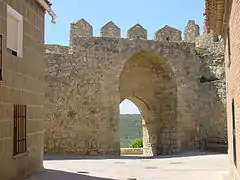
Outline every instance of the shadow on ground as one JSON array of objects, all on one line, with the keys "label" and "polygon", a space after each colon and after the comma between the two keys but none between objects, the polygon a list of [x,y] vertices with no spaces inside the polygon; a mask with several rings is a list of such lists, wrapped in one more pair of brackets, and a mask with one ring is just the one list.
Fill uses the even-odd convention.
[{"label": "shadow on ground", "polygon": [[170,158],[187,157],[198,156],[202,156],[218,154],[224,154],[222,153],[209,152],[195,151],[191,151],[189,152],[185,152],[176,154],[166,155],[153,156],[149,157],[144,156],[140,155],[139,156],[135,155],[131,156],[132,155],[120,156],[112,155],[94,156],[85,156],[79,155],[73,154],[75,155],[69,154],[61,154],[55,155],[49,154],[45,154],[44,160],[82,160],[86,159],[87,160],[91,159],[95,160],[108,159],[157,159]]},{"label": "shadow on ground", "polygon": [[88,172],[79,172],[79,174],[69,172],[53,170],[47,169],[45,169],[35,174],[27,179],[25,180],[115,180],[117,179],[112,179],[106,178],[96,177],[85,175],[83,174],[88,174]]}]

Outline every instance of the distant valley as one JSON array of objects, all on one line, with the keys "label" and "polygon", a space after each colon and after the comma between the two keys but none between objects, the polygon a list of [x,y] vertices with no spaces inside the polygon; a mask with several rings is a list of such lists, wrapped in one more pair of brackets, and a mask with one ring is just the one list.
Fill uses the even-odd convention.
[{"label": "distant valley", "polygon": [[141,139],[142,137],[142,124],[141,115],[139,114],[120,114],[120,137],[121,147],[128,147],[128,146],[133,140],[137,139]]}]

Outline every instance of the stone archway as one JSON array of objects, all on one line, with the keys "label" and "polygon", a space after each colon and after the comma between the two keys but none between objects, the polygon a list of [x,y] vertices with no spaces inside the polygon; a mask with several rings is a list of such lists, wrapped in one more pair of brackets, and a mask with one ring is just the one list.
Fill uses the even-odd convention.
[{"label": "stone archway", "polygon": [[144,146],[143,155],[153,155],[171,153],[177,149],[177,138],[176,133],[177,127],[176,101],[176,83],[171,69],[166,58],[151,50],[141,50],[130,57],[125,63],[119,79],[119,86],[120,102],[126,98],[130,100],[138,106],[141,112],[143,119],[143,142]]},{"label": "stone archway", "polygon": [[154,139],[150,139],[154,137],[153,136],[149,136],[148,129],[146,127],[146,119],[147,119],[151,118],[149,112],[149,105],[142,99],[136,96],[132,96],[125,99],[121,99],[120,104],[125,100],[127,99],[133,103],[138,109],[140,113],[141,117],[142,130],[143,146],[143,155],[151,155],[155,154],[152,152],[154,152],[151,145],[154,144]]},{"label": "stone archway", "polygon": [[154,133],[149,133],[155,142],[151,144],[152,154],[165,154],[196,149],[199,145],[199,139],[209,136],[225,136],[225,118],[222,103],[218,98],[215,82],[211,83],[202,83],[198,81],[202,74],[207,76],[211,74],[205,60],[201,58],[196,53],[195,45],[183,42],[159,42],[150,40],[110,38],[101,37],[83,38],[77,38],[75,47],[64,47],[56,45],[48,45],[46,54],[47,70],[46,80],[48,85],[45,102],[46,129],[45,134],[45,152],[75,153],[86,155],[104,154],[115,155],[120,155],[119,120],[119,103],[126,98],[137,98],[148,105],[150,118],[145,118],[146,124],[146,129],[151,131],[151,126]]}]

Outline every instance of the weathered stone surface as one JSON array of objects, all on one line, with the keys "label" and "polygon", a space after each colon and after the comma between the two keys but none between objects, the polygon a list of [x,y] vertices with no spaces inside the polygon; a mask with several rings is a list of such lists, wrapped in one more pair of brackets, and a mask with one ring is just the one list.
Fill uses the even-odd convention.
[{"label": "weathered stone surface", "polygon": [[182,40],[181,35],[182,32],[179,30],[175,28],[171,27],[167,25],[165,26],[161,29],[159,29],[155,34],[155,38],[153,38],[157,41],[168,42],[168,41],[173,42],[177,42]]},{"label": "weathered stone surface", "polygon": [[73,39],[80,37],[92,37],[93,35],[93,29],[91,25],[84,19],[83,18],[79,20],[77,20],[77,21],[70,24],[70,45],[73,45]]},{"label": "weathered stone surface", "polygon": [[196,24],[194,20],[189,20],[184,32],[185,40],[185,41],[190,42],[195,42],[196,36],[197,38],[200,34],[199,25]]},{"label": "weathered stone surface", "polygon": [[[226,132],[221,130],[226,128],[224,94],[224,81],[211,80],[213,74],[223,79],[222,68],[223,57],[220,51],[207,49],[203,54],[196,49],[195,44],[183,42],[163,42],[141,39],[133,40],[120,38],[98,37],[76,37],[74,41],[74,45],[69,52],[69,48],[53,45],[46,46],[46,80],[48,85],[45,104],[46,116],[45,152],[89,154],[120,154],[119,119],[119,104],[126,98],[132,101],[140,109],[143,119],[143,155],[167,154],[197,148],[199,139],[209,136],[226,137]],[[130,39],[140,35],[146,39],[146,31],[139,25],[136,29],[141,31],[130,31]],[[202,83],[201,75],[212,81]]]},{"label": "weathered stone surface", "polygon": [[143,148],[121,148],[121,155],[142,155],[143,153]]},{"label": "weathered stone surface", "polygon": [[[23,180],[30,175],[38,171],[42,170],[43,166],[44,126],[45,115],[43,110],[45,89],[44,58],[44,23],[45,11],[41,5],[36,1],[24,1],[14,0],[8,1],[4,0],[0,0],[0,47],[0,69],[1,73],[0,86],[0,180]],[[23,54],[19,58],[19,53],[15,56],[9,48],[7,48],[7,38],[10,33],[13,37],[16,31],[11,32],[12,29],[7,28],[8,20],[9,16],[8,7],[12,8],[13,12],[17,12],[23,17],[23,30],[22,34],[23,42]],[[19,108],[15,108],[15,105],[22,105],[26,106],[26,120],[25,117],[25,112]]]},{"label": "weathered stone surface", "polygon": [[112,21],[109,22],[101,28],[101,36],[104,37],[119,38],[121,37],[121,31],[119,27]]},{"label": "weathered stone surface", "polygon": [[147,39],[147,30],[143,28],[143,26],[139,24],[137,24],[135,25],[129,29],[127,33],[129,35],[127,35],[129,39]]},{"label": "weathered stone surface", "polygon": [[[206,108],[201,114],[205,113],[211,115],[211,120],[206,120],[202,122],[204,125],[202,129],[202,136],[210,136],[223,137],[227,139],[226,112],[226,90],[225,75],[224,52],[224,45],[223,41],[218,42],[214,42],[213,34],[210,34],[201,36],[196,39],[196,49],[197,53],[201,58],[201,64],[202,62],[201,70],[203,79],[200,83],[200,90],[204,92],[200,94],[202,95],[201,102],[205,104]],[[204,95],[207,89],[212,89],[209,92],[213,98],[210,102]],[[225,126],[221,126],[220,124],[225,124]],[[216,127],[213,130],[212,127]]]}]

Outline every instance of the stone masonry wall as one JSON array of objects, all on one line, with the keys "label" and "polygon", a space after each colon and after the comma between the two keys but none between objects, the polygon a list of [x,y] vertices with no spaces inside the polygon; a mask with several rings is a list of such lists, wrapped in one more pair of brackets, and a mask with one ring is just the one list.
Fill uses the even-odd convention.
[{"label": "stone masonry wall", "polygon": [[127,33],[129,35],[127,35],[129,39],[147,39],[147,30],[143,28],[140,24],[137,24],[135,25],[129,29]]},{"label": "stone masonry wall", "polygon": [[[204,35],[196,39],[196,49],[197,53],[201,58],[202,65],[201,69],[202,73],[200,79],[200,89],[202,97],[202,101],[205,105],[206,108],[204,112],[212,116],[213,121],[203,121],[204,125],[202,136],[205,137],[209,136],[222,137],[227,139],[227,135],[226,112],[226,90],[225,75],[224,50],[224,46],[223,41],[214,42],[213,38],[211,34],[207,35]],[[212,97],[214,97],[212,101],[210,101],[204,97],[206,91],[210,92]],[[214,131],[210,129],[214,126],[216,127]],[[218,111],[214,111],[211,109],[216,109],[217,107]]]},{"label": "stone masonry wall", "polygon": [[111,21],[109,22],[101,28],[101,36],[104,37],[120,38],[121,36],[121,32],[119,27],[117,26],[116,25],[116,24]]},{"label": "stone masonry wall", "polygon": [[156,32],[155,34],[155,38],[153,38],[157,41],[168,42],[166,41],[178,42],[182,40],[181,34],[182,32],[180,30],[173,28],[169,26],[166,26]]},{"label": "stone masonry wall", "polygon": [[74,39],[80,37],[92,37],[93,35],[93,29],[91,25],[86,21],[83,19],[79,19],[81,20],[77,20],[77,21],[70,24],[71,28],[70,29],[70,45],[72,45],[73,38]]},{"label": "stone masonry wall", "polygon": [[224,86],[216,86],[217,83],[202,83],[201,76],[211,75],[215,69],[209,67],[211,63],[217,62],[217,66],[221,67],[222,57],[206,51],[206,56],[198,53],[194,43],[178,42],[166,42],[147,40],[146,31],[141,25],[136,28],[130,28],[130,39],[103,37],[77,37],[72,39],[70,48],[57,45],[47,45],[45,61],[47,65],[46,72],[46,80],[49,87],[45,96],[46,120],[45,151],[49,153],[57,153],[102,154],[120,154],[119,119],[119,105],[126,97],[136,104],[141,111],[143,119],[143,136],[144,146],[143,151],[145,155],[165,154],[194,149],[200,145],[196,141],[203,137],[210,136],[219,136],[226,137],[225,132],[220,133],[219,130],[226,127],[223,116],[219,119],[220,114],[224,115],[224,100],[219,100],[219,93]]},{"label": "stone masonry wall", "polygon": [[[44,71],[44,18],[45,11],[40,4],[35,1],[24,0],[18,1],[20,0],[0,0],[0,35],[2,35],[2,46],[0,56],[2,52],[2,66],[0,66],[2,73],[2,79],[0,79],[0,180],[21,180],[34,173],[40,170],[42,170],[43,166],[44,126],[45,115],[43,110],[45,86],[44,79],[45,78]],[[7,29],[7,9],[8,5],[20,14],[23,18],[23,40],[22,44],[23,48],[23,56],[21,57],[15,56],[7,47],[7,35],[9,36]],[[26,110],[27,114],[26,121],[26,144],[27,148],[25,152],[15,155],[14,150],[14,137],[16,132],[14,133],[15,126],[13,121],[16,121],[14,110],[14,104],[21,105],[26,105]],[[20,141],[20,146],[24,147],[24,142]],[[22,118],[16,118],[20,121],[23,123]],[[19,127],[21,133],[22,129],[23,128]]]},{"label": "stone masonry wall", "polygon": [[185,41],[190,42],[195,42],[196,36],[197,38],[200,34],[200,32],[199,25],[196,24],[194,20],[189,20],[184,32],[185,40]]}]

